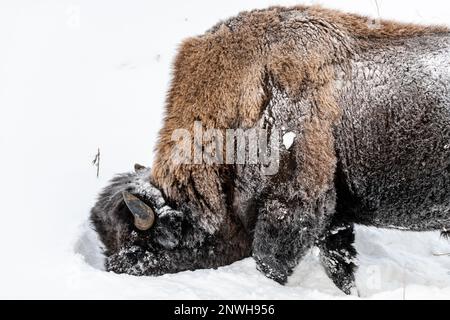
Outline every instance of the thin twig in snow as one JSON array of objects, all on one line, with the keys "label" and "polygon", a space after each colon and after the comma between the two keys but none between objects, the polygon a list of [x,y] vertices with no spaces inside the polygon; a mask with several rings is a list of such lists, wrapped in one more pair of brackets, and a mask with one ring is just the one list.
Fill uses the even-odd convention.
[{"label": "thin twig in snow", "polygon": [[101,158],[100,149],[99,147],[96,155],[93,161],[92,162],[93,165],[96,166],[97,170],[97,178],[99,178],[100,166],[100,160]]},{"label": "thin twig in snow", "polygon": [[378,2],[378,0],[374,0],[375,2],[375,3],[377,10],[378,19],[381,20],[380,8]]}]

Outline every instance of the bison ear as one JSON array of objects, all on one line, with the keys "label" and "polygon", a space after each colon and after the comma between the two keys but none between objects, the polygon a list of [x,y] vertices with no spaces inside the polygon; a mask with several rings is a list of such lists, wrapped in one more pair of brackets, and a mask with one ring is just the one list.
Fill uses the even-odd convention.
[{"label": "bison ear", "polygon": [[142,231],[146,231],[150,229],[154,225],[155,219],[155,215],[153,210],[147,205],[142,201],[133,195],[128,192],[124,191],[122,194],[125,203],[128,208],[134,216],[134,224],[136,228]]},{"label": "bison ear", "polygon": [[141,165],[136,163],[134,166],[134,169],[136,173],[140,173],[139,172],[144,170],[147,169],[145,166]]}]

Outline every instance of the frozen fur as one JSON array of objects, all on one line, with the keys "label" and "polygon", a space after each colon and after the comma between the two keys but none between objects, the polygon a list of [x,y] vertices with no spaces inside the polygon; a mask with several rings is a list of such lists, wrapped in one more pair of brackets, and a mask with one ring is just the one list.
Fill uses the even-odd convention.
[{"label": "frozen fur", "polygon": [[[323,265],[337,286],[349,294],[354,286],[355,257],[353,223],[417,231],[448,230],[450,226],[450,37],[447,28],[420,26],[381,21],[314,7],[273,8],[246,12],[219,24],[203,35],[186,40],[181,47],[174,66],[174,76],[167,100],[166,115],[156,152],[156,159],[152,169],[117,177],[104,191],[92,212],[92,219],[106,247],[108,270],[139,275],[152,275],[225,265],[252,254],[260,271],[282,284],[307,251],[316,244],[320,249]],[[227,129],[260,127],[295,134],[293,146],[282,147],[278,173],[272,176],[263,176],[258,165],[178,165],[171,161],[172,131],[181,128],[192,130],[195,121],[201,121],[205,128]],[[132,218],[119,196],[124,189],[131,192],[156,209],[158,217],[155,227],[147,232],[140,232],[133,227]]]}]

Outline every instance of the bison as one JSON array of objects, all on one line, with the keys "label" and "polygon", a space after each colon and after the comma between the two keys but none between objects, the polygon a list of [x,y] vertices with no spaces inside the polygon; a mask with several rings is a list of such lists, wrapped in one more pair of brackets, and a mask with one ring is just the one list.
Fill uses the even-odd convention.
[{"label": "bison", "polygon": [[[218,24],[203,35],[187,39],[181,46],[174,65],[173,80],[168,94],[165,119],[157,143],[155,160],[151,169],[137,166],[135,172],[117,176],[101,194],[91,213],[91,219],[105,247],[107,270],[135,275],[158,275],[202,268],[216,268],[250,256],[256,260],[258,270],[283,285],[294,268],[311,247],[318,246],[325,271],[340,289],[349,295],[354,288],[355,253],[353,224],[418,231],[440,230],[447,236],[450,226],[450,34],[447,28],[380,21],[316,7],[297,6],[288,8],[276,7],[242,13]],[[275,155],[276,172],[265,175],[262,162],[226,163],[222,161],[209,161],[200,155],[200,163],[174,161],[174,150],[181,144],[174,132],[181,129],[195,135],[196,126],[203,130],[216,129],[220,134],[229,129],[264,129],[273,138],[277,132],[289,142],[270,145],[266,149]],[[238,153],[230,145],[217,144],[211,155]],[[189,155],[207,138],[201,138],[183,150]],[[250,141],[243,150],[248,152],[253,146]]]}]

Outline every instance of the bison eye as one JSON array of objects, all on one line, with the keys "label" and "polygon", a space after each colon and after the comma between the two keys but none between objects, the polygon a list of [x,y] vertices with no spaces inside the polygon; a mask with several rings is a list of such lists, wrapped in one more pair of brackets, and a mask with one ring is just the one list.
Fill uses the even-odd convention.
[{"label": "bison eye", "polygon": [[142,231],[146,231],[150,229],[154,225],[155,219],[155,215],[153,210],[147,205],[142,201],[133,195],[128,192],[124,191],[122,194],[125,203],[128,208],[134,216],[134,224],[136,228]]}]

